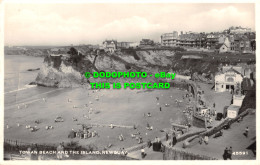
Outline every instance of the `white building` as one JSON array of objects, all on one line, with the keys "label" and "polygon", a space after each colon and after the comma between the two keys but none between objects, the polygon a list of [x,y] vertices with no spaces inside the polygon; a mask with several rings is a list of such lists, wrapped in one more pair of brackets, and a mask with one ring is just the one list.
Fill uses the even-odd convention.
[{"label": "white building", "polygon": [[162,46],[176,46],[177,44],[178,37],[178,33],[177,31],[173,31],[173,33],[165,33],[161,35],[161,42]]},{"label": "white building", "polygon": [[219,73],[215,76],[215,91],[218,92],[225,92],[223,91],[236,92],[237,90],[241,91],[241,84],[243,80],[243,78],[242,74],[235,70],[236,69],[231,68],[230,69]]}]

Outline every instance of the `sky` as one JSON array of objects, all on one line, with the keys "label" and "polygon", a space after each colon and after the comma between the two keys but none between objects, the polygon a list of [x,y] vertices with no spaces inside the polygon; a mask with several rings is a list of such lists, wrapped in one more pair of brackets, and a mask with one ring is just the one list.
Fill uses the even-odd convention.
[{"label": "sky", "polygon": [[159,43],[161,34],[176,31],[211,32],[222,31],[232,26],[239,26],[252,28],[255,31],[255,5],[252,3],[241,3],[237,4],[225,3],[220,3],[216,4],[210,3],[198,3],[194,4],[188,3],[144,3],[121,4],[117,3],[97,4],[90,3],[80,4],[58,4],[52,3],[48,4],[16,3],[5,3],[4,20],[4,43],[11,46],[18,45],[25,45],[29,46],[40,45],[57,45],[100,44],[107,39],[115,39],[119,41],[139,42],[143,38],[152,39]]}]

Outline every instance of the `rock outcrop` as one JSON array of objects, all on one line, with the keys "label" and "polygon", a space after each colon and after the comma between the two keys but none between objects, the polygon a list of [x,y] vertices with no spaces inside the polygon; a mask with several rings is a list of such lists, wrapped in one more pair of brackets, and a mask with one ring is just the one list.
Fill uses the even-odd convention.
[{"label": "rock outcrop", "polygon": [[[93,73],[98,71],[111,72],[141,72],[156,73],[162,71],[168,72],[171,68],[172,63],[169,57],[174,56],[175,52],[167,50],[163,51],[159,51],[159,57],[156,52],[150,51],[138,51],[135,56],[131,54],[119,51],[112,54],[103,53],[97,54],[85,54],[79,62],[75,63],[71,62],[68,57],[56,56],[51,56],[49,55],[45,57],[44,62],[36,79],[36,82],[38,85],[52,87],[78,87],[83,85],[87,85],[91,82],[111,82],[116,81],[112,78],[108,79],[105,78],[101,79],[100,78],[96,79],[92,78],[86,79],[84,73],[87,72]],[[137,79],[129,79],[127,80],[117,79],[117,82],[138,81]],[[149,78],[141,82],[156,81],[155,79]]]}]

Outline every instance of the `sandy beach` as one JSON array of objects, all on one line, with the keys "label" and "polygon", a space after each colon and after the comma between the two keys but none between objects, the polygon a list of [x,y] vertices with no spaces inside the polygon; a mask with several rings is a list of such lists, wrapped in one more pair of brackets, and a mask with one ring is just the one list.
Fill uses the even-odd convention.
[{"label": "sandy beach", "polygon": [[[127,148],[138,144],[136,139],[131,138],[131,134],[139,131],[144,141],[149,139],[153,140],[156,136],[161,137],[166,133],[159,131],[166,128],[170,128],[170,121],[181,124],[183,124],[184,118],[183,111],[186,105],[182,103],[178,106],[175,102],[176,99],[180,100],[185,92],[181,90],[171,88],[167,90],[156,90],[152,91],[123,89],[115,89],[89,90],[81,88],[73,89],[62,89],[49,94],[45,103],[41,98],[35,101],[27,104],[27,109],[22,103],[20,109],[15,106],[10,106],[5,109],[5,138],[19,140],[23,142],[52,144],[62,142],[68,142],[73,141],[77,142],[81,145],[94,144],[101,150],[110,143],[112,144],[111,149]],[[100,136],[86,139],[78,139],[80,138],[69,139],[68,134],[71,129],[78,130],[83,128],[78,124],[103,124],[107,126],[103,127],[93,127],[90,131],[96,131]],[[128,126],[136,125],[137,129],[129,128],[116,128],[112,129],[108,127],[109,124]],[[26,125],[35,126],[40,129],[35,132],[25,129]],[[53,122],[57,116],[63,117],[64,122]],[[154,129],[150,131],[145,128],[148,122]],[[119,141],[118,136],[123,133],[125,140]],[[48,124],[55,128],[51,130],[44,129]],[[147,117],[147,112],[151,112],[151,117]],[[34,123],[37,119],[41,122],[38,124]],[[78,121],[73,121],[73,116]],[[159,96],[159,101],[155,98]],[[169,104],[168,108],[164,104]],[[91,119],[86,119],[87,115]],[[162,111],[159,110],[161,106]],[[6,125],[10,128],[7,129]],[[17,125],[19,122],[19,128]]]}]

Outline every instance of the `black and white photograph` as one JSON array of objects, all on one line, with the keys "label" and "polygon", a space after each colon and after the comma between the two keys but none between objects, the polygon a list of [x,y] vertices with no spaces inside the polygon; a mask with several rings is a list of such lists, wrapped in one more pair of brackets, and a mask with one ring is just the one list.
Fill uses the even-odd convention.
[{"label": "black and white photograph", "polygon": [[256,52],[256,2],[232,3],[213,3],[208,1],[202,3],[162,2],[125,3],[115,2],[90,3],[82,2],[44,2],[40,3],[16,1],[12,2],[5,1],[1,3],[3,10],[3,50],[1,71],[3,80],[2,101],[2,125],[3,161],[48,160],[54,161],[79,160],[133,160],[147,161],[152,160],[229,160],[255,160],[251,163],[255,165],[257,160],[256,141],[257,137],[256,124]]}]

